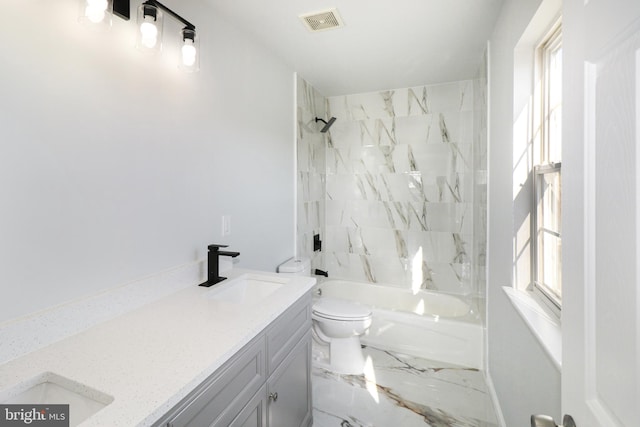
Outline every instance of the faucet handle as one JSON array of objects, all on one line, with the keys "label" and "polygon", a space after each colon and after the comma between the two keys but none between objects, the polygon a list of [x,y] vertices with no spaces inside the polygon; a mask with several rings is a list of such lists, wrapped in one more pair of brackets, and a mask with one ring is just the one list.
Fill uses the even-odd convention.
[{"label": "faucet handle", "polygon": [[227,245],[215,244],[212,244],[208,245],[208,250],[211,251],[216,251],[220,248],[225,248],[229,246]]}]

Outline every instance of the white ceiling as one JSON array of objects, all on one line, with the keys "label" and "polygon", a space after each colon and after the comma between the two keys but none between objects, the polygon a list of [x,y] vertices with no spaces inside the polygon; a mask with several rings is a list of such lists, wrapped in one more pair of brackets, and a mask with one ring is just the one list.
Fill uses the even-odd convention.
[{"label": "white ceiling", "polygon": [[[252,34],[286,62],[325,96],[340,95],[414,86],[467,79],[475,76],[503,0],[234,0],[210,0],[218,12],[244,31]],[[297,16],[336,7],[346,25],[341,28],[311,33]]]}]

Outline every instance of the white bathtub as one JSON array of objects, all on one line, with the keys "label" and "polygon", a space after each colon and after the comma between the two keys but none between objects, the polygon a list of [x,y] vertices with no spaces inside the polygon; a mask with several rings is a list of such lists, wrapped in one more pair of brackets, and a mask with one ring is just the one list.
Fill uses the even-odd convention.
[{"label": "white bathtub", "polygon": [[341,280],[327,280],[316,286],[321,296],[345,299],[372,306],[373,312],[373,320],[368,332],[361,339],[363,344],[425,358],[482,370],[482,357],[483,329],[477,313],[472,304],[458,297],[420,289],[415,295],[410,289]]}]

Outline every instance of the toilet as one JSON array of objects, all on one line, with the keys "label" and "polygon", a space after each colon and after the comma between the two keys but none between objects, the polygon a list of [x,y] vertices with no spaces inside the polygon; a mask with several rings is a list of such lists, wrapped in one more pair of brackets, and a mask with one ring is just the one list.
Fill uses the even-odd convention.
[{"label": "toilet", "polygon": [[329,345],[329,353],[326,359],[319,358],[318,362],[330,370],[337,373],[358,375],[363,373],[365,361],[362,352],[360,338],[368,329],[371,325],[372,319],[371,309],[367,307],[349,301],[327,297],[319,297],[314,303],[312,309],[313,331],[314,337],[319,345]]},{"label": "toilet", "polygon": [[[360,338],[370,327],[372,320],[371,308],[353,302],[335,298],[319,296],[315,298],[312,306],[313,336],[318,351],[314,351],[314,357],[315,363],[327,369],[340,374],[358,375],[363,373],[365,361],[361,349]],[[306,259],[291,259],[278,267],[278,273],[302,275],[310,275],[310,261]]]}]

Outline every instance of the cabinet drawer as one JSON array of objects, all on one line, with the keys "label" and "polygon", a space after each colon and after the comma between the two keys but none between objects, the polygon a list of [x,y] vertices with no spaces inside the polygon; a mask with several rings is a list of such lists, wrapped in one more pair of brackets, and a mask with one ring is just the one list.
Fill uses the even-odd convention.
[{"label": "cabinet drawer", "polygon": [[260,335],[260,338],[246,346],[239,354],[226,364],[185,399],[182,407],[179,406],[175,415],[169,418],[168,427],[192,426],[196,427],[211,426],[228,427],[232,421],[255,393],[261,388],[265,380],[265,337]]},{"label": "cabinet drawer", "polygon": [[285,358],[311,327],[311,302],[312,298],[311,293],[307,293],[272,323],[268,329],[266,334],[267,338],[267,354],[268,372],[272,373],[275,369]]}]

